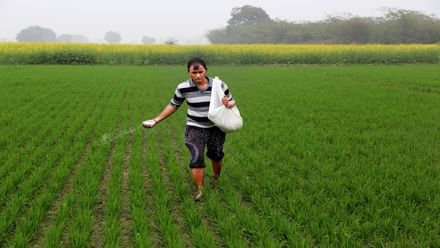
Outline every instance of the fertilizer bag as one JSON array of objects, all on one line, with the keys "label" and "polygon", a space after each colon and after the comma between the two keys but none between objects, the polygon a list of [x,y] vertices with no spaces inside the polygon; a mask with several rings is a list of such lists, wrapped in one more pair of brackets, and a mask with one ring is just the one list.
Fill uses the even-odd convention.
[{"label": "fertilizer bag", "polygon": [[243,126],[243,121],[239,111],[237,107],[235,106],[229,109],[224,106],[222,102],[222,98],[224,97],[224,93],[222,88],[220,79],[217,77],[215,77],[212,84],[212,88],[211,97],[208,114],[208,119],[213,122],[216,126],[222,130],[222,131],[227,133],[235,131],[239,129]]}]

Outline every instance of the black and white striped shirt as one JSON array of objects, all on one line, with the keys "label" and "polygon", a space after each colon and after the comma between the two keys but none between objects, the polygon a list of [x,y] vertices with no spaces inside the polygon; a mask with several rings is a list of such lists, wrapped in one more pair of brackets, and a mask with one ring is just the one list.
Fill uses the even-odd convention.
[{"label": "black and white striped shirt", "polygon": [[[186,99],[188,105],[187,120],[187,125],[199,127],[204,128],[209,128],[215,126],[208,118],[208,113],[211,95],[212,85],[213,78],[208,78],[208,87],[204,90],[200,90],[194,82],[190,79],[184,82],[180,83],[177,87],[174,95],[171,101],[171,105],[176,108],[180,107]],[[225,96],[230,100],[232,100],[232,96],[225,82],[221,81],[221,86],[224,92]]]}]

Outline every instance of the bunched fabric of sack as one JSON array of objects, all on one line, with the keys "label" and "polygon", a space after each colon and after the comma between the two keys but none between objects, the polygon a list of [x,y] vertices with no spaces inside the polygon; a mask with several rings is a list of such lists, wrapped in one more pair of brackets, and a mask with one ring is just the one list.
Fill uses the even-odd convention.
[{"label": "bunched fabric of sack", "polygon": [[222,100],[224,93],[221,87],[221,82],[219,78],[215,77],[212,84],[212,89],[210,102],[208,114],[208,119],[211,121],[219,128],[224,132],[227,133],[233,132],[243,127],[243,121],[239,111],[237,107],[235,106],[231,108],[227,108],[223,105]]}]

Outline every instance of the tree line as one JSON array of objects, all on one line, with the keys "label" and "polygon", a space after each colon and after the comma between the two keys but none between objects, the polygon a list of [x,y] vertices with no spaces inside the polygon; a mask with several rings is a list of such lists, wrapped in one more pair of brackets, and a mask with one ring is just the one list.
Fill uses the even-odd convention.
[{"label": "tree line", "polygon": [[355,44],[378,43],[386,44],[431,43],[436,43],[440,42],[440,20],[436,17],[418,11],[399,9],[387,9],[382,17],[361,17],[349,15],[345,16],[332,16],[320,21],[312,22],[290,22],[283,20],[273,20],[262,8],[247,5],[235,8],[231,11],[231,17],[228,21],[227,27],[211,30],[207,33],[207,37],[212,44],[226,44],[230,43],[241,44],[264,43],[312,43]]},{"label": "tree line", "polygon": [[[58,36],[54,31],[49,28],[42,27],[38,26],[30,26],[20,31],[17,35],[16,40],[20,42],[66,42],[85,43],[89,42],[88,38],[82,35],[78,35],[64,34]],[[105,41],[112,44],[120,43],[122,40],[122,36],[117,32],[113,31],[109,31],[105,33],[104,38]],[[143,36],[141,40],[143,44],[151,44],[155,43],[156,39],[148,36]],[[178,41],[173,40],[174,43]]]},{"label": "tree line", "polygon": [[[291,22],[283,20],[273,19],[262,8],[249,5],[233,8],[226,27],[208,31],[206,35],[211,44],[254,44],[258,43],[285,44],[307,43],[336,44],[363,44],[370,43],[393,44],[424,43],[440,43],[440,18],[417,11],[400,9],[387,9],[381,17],[362,17],[349,15],[343,16],[331,16],[323,20],[312,22]],[[50,29],[37,26],[32,26],[20,31],[17,35],[17,41],[30,42],[88,42],[87,38],[81,35],[75,35],[65,34],[58,36]],[[120,34],[113,31],[105,33],[104,40],[110,43],[120,43],[122,39]],[[144,36],[140,42],[147,44],[152,44],[156,42],[155,38]],[[165,44],[177,44],[177,40],[170,38]]]}]

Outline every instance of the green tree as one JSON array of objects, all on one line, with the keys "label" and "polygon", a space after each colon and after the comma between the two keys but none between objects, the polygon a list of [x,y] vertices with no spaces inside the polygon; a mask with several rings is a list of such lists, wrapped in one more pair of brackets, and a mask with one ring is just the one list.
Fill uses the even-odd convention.
[{"label": "green tree", "polygon": [[72,35],[68,34],[63,34],[59,36],[58,35],[57,40],[59,42],[72,42],[73,38]]},{"label": "green tree", "polygon": [[223,29],[209,31],[206,36],[211,43],[263,43],[267,40],[269,35],[268,31],[272,22],[268,14],[261,8],[247,5],[241,7],[233,8],[231,13],[231,17],[228,21],[227,27]]},{"label": "green tree", "polygon": [[206,36],[211,43],[218,44],[224,44],[231,43],[230,41],[230,37],[228,36],[228,32],[226,28],[226,27],[224,28],[216,29],[208,31],[206,34]]},{"label": "green tree", "polygon": [[65,42],[82,43],[86,43],[88,42],[88,38],[82,35],[75,35],[67,34],[63,34],[57,37],[57,42]]},{"label": "green tree", "polygon": [[206,35],[208,39],[211,43],[355,43],[359,44],[370,43],[436,43],[440,42],[440,20],[434,16],[430,16],[417,11],[397,9],[388,9],[384,16],[380,17],[359,17],[350,15],[342,16],[331,16],[323,20],[312,22],[295,23],[279,20],[272,20],[262,8],[246,5],[233,9],[227,26],[223,28],[209,31]]},{"label": "green tree", "polygon": [[122,39],[120,34],[116,32],[112,31],[108,31],[105,35],[104,39],[109,43],[113,44],[116,43],[120,43]]},{"label": "green tree", "polygon": [[151,37],[145,36],[143,36],[142,39],[142,43],[145,44],[151,44],[155,43],[156,39]]},{"label": "green tree", "polygon": [[178,40],[171,38],[167,39],[165,42],[164,40],[164,44],[169,45],[174,45],[178,44]]},{"label": "green tree", "polygon": [[20,31],[17,35],[16,40],[20,42],[55,42],[57,37],[55,32],[50,29],[38,26],[31,26],[27,28]]},{"label": "green tree", "polygon": [[245,6],[233,8],[231,13],[231,17],[228,21],[228,26],[229,28],[233,28],[240,25],[256,25],[271,21],[271,20],[268,14],[262,8],[249,5],[245,5]]},{"label": "green tree", "polygon": [[82,35],[74,34],[72,36],[72,42],[79,43],[85,43],[89,42],[88,38]]},{"label": "green tree", "polygon": [[395,9],[388,9],[387,13],[382,17],[377,19],[377,26],[375,36],[375,40],[378,40],[383,43],[434,43],[440,41],[440,28],[439,30],[440,20],[433,16],[429,16],[418,11]]},{"label": "green tree", "polygon": [[328,27],[328,37],[332,37],[333,43],[353,43],[362,44],[366,43],[370,40],[371,32],[371,28],[372,18],[357,17],[349,16],[347,17],[335,17],[329,18],[327,23],[332,27]]}]

